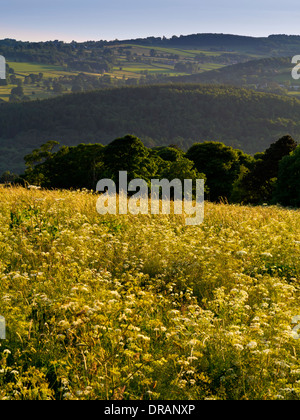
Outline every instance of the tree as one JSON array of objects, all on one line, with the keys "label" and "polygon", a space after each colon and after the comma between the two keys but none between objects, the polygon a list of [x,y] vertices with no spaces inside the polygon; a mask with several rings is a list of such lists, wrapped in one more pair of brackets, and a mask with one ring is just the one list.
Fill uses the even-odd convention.
[{"label": "tree", "polygon": [[118,185],[119,171],[127,171],[128,181],[138,178],[140,178],[150,182],[151,178],[157,173],[161,159],[160,158],[150,154],[150,149],[146,148],[140,139],[131,135],[127,135],[122,138],[118,138],[105,147],[103,155],[104,169],[104,176],[111,179]]},{"label": "tree", "polygon": [[53,155],[52,151],[59,143],[55,141],[49,141],[44,144],[38,149],[33,150],[33,152],[29,154],[24,157],[26,168],[25,174],[23,176],[24,179],[30,183],[41,185],[47,183],[48,177],[47,179],[48,174],[46,170],[41,170],[41,166],[47,162],[47,160],[51,159]]},{"label": "tree", "polygon": [[246,171],[235,186],[235,191],[239,190],[239,200],[248,203],[256,204],[264,202],[269,202],[272,198],[278,174],[279,164],[283,157],[290,154],[298,146],[291,136],[287,135],[282,137],[276,142],[272,144],[264,153],[258,155],[252,170]]},{"label": "tree", "polygon": [[279,163],[282,158],[287,155],[291,153],[297,146],[297,144],[291,136],[287,135],[282,137],[268,148],[261,157],[264,167],[264,175],[265,179],[276,177],[278,173]]},{"label": "tree", "polygon": [[279,163],[279,167],[278,176],[274,192],[272,201],[274,204],[279,203],[286,206],[291,206],[300,207],[300,186],[299,182],[300,176],[300,146],[298,146],[292,153],[283,157]]},{"label": "tree", "polygon": [[28,169],[32,170],[36,164],[42,163],[52,156],[52,152],[55,146],[59,145],[59,142],[55,141],[48,141],[48,142],[42,145],[39,149],[35,149],[31,154],[26,155],[24,159],[26,165]]},{"label": "tree", "polygon": [[25,157],[25,162],[27,166],[24,177],[28,182],[50,188],[62,188],[66,189],[73,188],[82,188],[95,189],[97,182],[101,176],[103,169],[103,151],[104,147],[100,144],[79,144],[78,146],[70,147],[65,146],[60,148],[57,152],[53,153],[53,147],[59,143],[56,142],[49,142]]},{"label": "tree", "polygon": [[4,183],[5,184],[13,182],[18,178],[18,175],[10,172],[11,171],[5,171],[0,177],[0,183]]},{"label": "tree", "polygon": [[71,91],[74,92],[82,92],[83,89],[81,84],[79,82],[75,81],[72,85]]},{"label": "tree", "polygon": [[189,160],[193,161],[198,172],[206,174],[207,184],[209,190],[209,194],[208,198],[212,201],[218,201],[221,197],[229,199],[231,193],[234,180],[238,177],[240,165],[238,152],[231,147],[227,146],[220,142],[206,142],[202,143],[196,143],[187,151],[186,156]]},{"label": "tree", "polygon": [[14,88],[12,88],[11,92],[11,96],[23,97],[24,95],[24,91],[22,86],[18,86]]},{"label": "tree", "polygon": [[53,91],[56,93],[62,93],[64,90],[64,85],[63,87],[62,83],[58,82],[55,82],[53,85]]},{"label": "tree", "polygon": [[171,181],[175,179],[179,179],[182,183],[186,180],[191,179],[193,182],[193,194],[195,191],[195,181],[198,179],[203,179],[205,183],[204,192],[209,194],[209,190],[206,181],[207,181],[206,177],[204,173],[199,173],[194,166],[194,162],[180,155],[177,160],[166,162],[167,163],[160,174],[159,179],[167,179]]},{"label": "tree", "polygon": [[73,188],[80,188],[95,189],[97,182],[101,176],[103,163],[103,152],[104,146],[100,144],[80,144],[77,146],[61,148],[52,158],[49,162],[50,182],[49,181],[50,186],[57,188],[62,188],[66,189]]},{"label": "tree", "polygon": [[157,155],[163,159],[163,160],[172,162],[176,161],[180,158],[184,156],[184,152],[181,150],[177,148],[170,146],[168,147],[159,147],[154,149]]}]

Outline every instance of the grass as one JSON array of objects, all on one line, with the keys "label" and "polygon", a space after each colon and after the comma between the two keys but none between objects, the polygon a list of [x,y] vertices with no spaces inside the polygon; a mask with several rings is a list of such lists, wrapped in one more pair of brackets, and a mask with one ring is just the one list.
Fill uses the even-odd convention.
[{"label": "grass", "polygon": [[[77,74],[65,70],[63,67],[59,66],[49,65],[37,63],[30,63],[8,62],[9,66],[14,69],[16,76],[24,81],[25,77],[31,74],[36,74],[43,73],[43,79],[58,78],[64,76],[72,75]],[[33,85],[24,85],[23,87],[25,96],[26,96],[32,99],[45,99],[56,95],[52,92],[48,92],[42,86],[42,81],[39,86]],[[8,102],[12,88],[17,87],[11,84],[6,86],[0,86],[0,98]]]},{"label": "grass", "polygon": [[123,47],[131,47],[133,53],[136,52],[136,53],[141,54],[150,55],[150,50],[155,50],[156,53],[163,54],[176,54],[182,58],[192,58],[196,55],[200,53],[211,56],[218,56],[222,53],[220,52],[212,52],[204,50],[197,49],[183,48],[170,48],[166,47],[148,46],[142,46],[131,44],[124,44]]},{"label": "grass", "polygon": [[[24,94],[25,96],[30,98],[31,99],[45,99],[58,95],[53,92],[49,92],[44,89],[44,88],[36,86],[37,85],[25,85],[23,86]],[[8,85],[6,86],[0,86],[0,99],[2,99],[8,103],[9,99],[11,92],[12,88],[17,87],[14,85]]]},{"label": "grass", "polygon": [[8,62],[9,66],[14,69],[15,73],[24,77],[30,74],[36,74],[43,73],[45,78],[53,77],[57,77],[75,74],[65,70],[64,67],[60,66],[51,65],[38,63],[16,62]]},{"label": "grass", "polygon": [[300,341],[293,329],[292,318],[300,314],[299,291],[300,269],[300,211],[273,207],[248,207],[206,203],[204,224],[194,227],[186,227],[182,216],[100,216],[95,210],[97,197],[87,191],[30,191],[20,188],[0,189],[0,312],[6,319],[8,337],[0,342],[0,399],[18,400],[159,399],[266,399],[300,399]]}]

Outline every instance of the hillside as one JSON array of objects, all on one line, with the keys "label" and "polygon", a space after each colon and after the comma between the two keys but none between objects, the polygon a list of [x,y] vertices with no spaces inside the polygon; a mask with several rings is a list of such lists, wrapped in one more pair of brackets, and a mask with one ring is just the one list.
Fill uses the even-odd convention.
[{"label": "hillside", "polygon": [[[124,42],[108,42],[104,41],[76,43],[66,43],[58,41],[48,42],[25,42],[6,39],[0,41],[0,54],[5,57],[8,65],[6,81],[0,81],[0,99],[16,102],[21,100],[49,98],[64,93],[76,92],[99,89],[105,87],[114,87],[159,82],[164,81],[167,77],[191,74],[221,68],[227,65],[245,61],[262,56],[256,54],[234,50],[226,51],[222,45],[217,48],[209,48],[210,44],[197,46],[191,39],[191,45],[187,44],[185,46],[174,44],[173,40],[161,40],[161,42],[153,42],[148,39]],[[23,87],[18,92],[14,87]]]},{"label": "hillside", "polygon": [[141,138],[146,146],[165,145],[176,143],[185,150],[195,142],[210,140],[216,140],[249,153],[253,153],[265,150],[269,145],[283,135],[288,133],[300,141],[299,127],[300,103],[297,99],[227,86],[176,84],[100,90],[92,92],[66,95],[51,99],[12,104],[2,103],[0,107],[0,150],[1,154],[0,171],[9,170],[20,173],[24,168],[23,163],[23,156],[48,140],[55,140],[67,145],[74,145],[85,142],[106,144],[127,133],[133,134]]},{"label": "hillside", "polygon": [[137,39],[111,42],[111,44],[120,43],[130,44],[131,43],[144,45],[147,44],[151,46],[183,47],[190,46],[198,48],[206,48],[212,50],[235,51],[273,56],[286,56],[288,53],[293,55],[299,53],[300,41],[300,36],[294,35],[271,35],[267,37],[256,37],[217,33],[200,33],[187,35],[175,36],[169,38],[149,37],[145,39]]},{"label": "hillside", "polygon": [[[236,65],[272,57],[289,57],[289,59],[300,52],[300,36],[274,35],[262,38],[223,34],[193,34],[184,36],[174,36],[170,38],[152,37],[119,41],[94,41],[65,43],[61,41],[37,42],[23,42],[10,39],[0,40],[0,54],[5,57],[9,66],[6,83],[0,82],[0,99],[13,101],[43,99],[56,96],[62,93],[88,91],[106,87],[117,87],[129,85],[140,85],[165,82],[171,77],[195,77],[195,82],[212,82],[217,78],[217,83],[227,83],[228,77],[240,86],[257,85],[257,80],[252,81],[253,62],[249,67],[234,67]],[[269,68],[268,63],[260,62],[260,66],[265,65],[264,72]],[[211,74],[204,74],[202,79],[201,73],[211,72]],[[289,73],[287,81],[292,81]],[[217,71],[224,68],[224,73]],[[272,84],[270,90],[274,91]]]},{"label": "hillside", "polygon": [[229,84],[237,86],[250,88],[261,91],[267,91],[280,94],[297,94],[300,87],[300,81],[292,79],[291,72],[295,65],[291,63],[291,57],[272,57],[260,59],[250,60],[246,62],[229,65],[221,68],[190,75],[185,75],[174,78],[171,77],[167,80],[172,82],[191,83]]}]

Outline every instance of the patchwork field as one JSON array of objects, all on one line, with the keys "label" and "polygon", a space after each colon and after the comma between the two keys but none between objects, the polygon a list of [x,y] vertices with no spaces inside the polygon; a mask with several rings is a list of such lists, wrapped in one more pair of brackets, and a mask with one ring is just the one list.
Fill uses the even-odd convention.
[{"label": "patchwork field", "polygon": [[[56,79],[62,77],[77,74],[72,72],[66,71],[63,67],[51,65],[30,63],[16,62],[8,62],[9,66],[14,70],[16,77],[21,79],[24,84],[25,76],[32,74],[38,75],[39,73],[43,73],[43,79],[50,79],[48,78]],[[46,91],[42,83],[38,83],[34,85],[23,85],[24,95],[31,99],[45,99],[50,97],[55,96],[55,92]],[[7,86],[0,86],[0,99],[7,101],[9,101],[11,90],[16,86],[12,84],[8,84]]]},{"label": "patchwork field", "polygon": [[[127,83],[134,84],[139,83],[139,80],[148,76],[153,76],[156,78],[160,76],[184,76],[196,72],[203,72],[221,68],[225,65],[214,61],[222,55],[222,52],[193,49],[189,47],[183,48],[172,48],[154,47],[130,44],[122,44],[122,46],[112,46],[108,48],[111,52],[110,58],[111,62],[110,69],[104,73],[75,70],[71,71],[67,69],[67,65],[63,66],[37,63],[26,62],[6,61],[15,72],[15,76],[24,82],[26,75],[44,73],[42,82],[27,85],[23,84],[24,95],[27,100],[43,99],[55,96],[59,94],[71,92],[72,88],[72,81],[67,80],[68,76],[75,78],[79,74],[92,77],[97,80],[103,76],[107,83],[107,78],[110,78],[110,83],[118,85]],[[13,84],[9,84],[6,86],[0,86],[0,99],[7,101],[11,100],[10,99],[11,90],[17,85]],[[56,80],[62,84],[62,91],[58,92],[53,89],[53,81]],[[94,89],[89,80],[82,86],[83,90],[89,90]],[[202,63],[198,65],[197,57],[200,53],[205,58]],[[50,81],[50,88],[45,87],[44,81]],[[237,57],[235,51],[228,54],[233,57]],[[176,68],[179,62],[182,67]],[[89,50],[85,52],[89,55]],[[102,60],[100,56],[97,60]]]},{"label": "patchwork field", "polygon": [[300,399],[300,342],[295,327],[300,314],[299,291],[300,269],[300,212],[278,207],[247,207],[205,203],[205,220],[200,226],[186,227],[183,216],[100,216],[96,211],[96,196],[88,191],[30,191],[20,188],[0,189],[0,314],[6,318],[6,340],[0,340],[0,398],[16,400],[37,399],[237,399]]},{"label": "patchwork field", "polygon": [[52,77],[58,77],[66,75],[70,75],[74,73],[70,72],[67,72],[65,68],[61,66],[50,65],[46,64],[35,63],[17,62],[8,62],[9,66],[14,69],[16,75],[25,76],[31,73],[36,74],[43,73],[45,78]]}]

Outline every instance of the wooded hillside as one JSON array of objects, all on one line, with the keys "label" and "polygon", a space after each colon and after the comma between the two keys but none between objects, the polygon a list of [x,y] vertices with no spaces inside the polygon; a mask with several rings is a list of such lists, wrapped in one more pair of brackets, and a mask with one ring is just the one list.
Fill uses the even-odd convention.
[{"label": "wooded hillside", "polygon": [[300,100],[272,94],[267,94],[226,86],[178,84],[100,90],[92,92],[71,94],[47,100],[17,103],[0,104],[0,172],[7,170],[19,173],[24,169],[23,160],[25,155],[49,140],[55,140],[67,145],[74,145],[85,142],[107,144],[115,138],[130,134],[139,136],[147,147],[174,143],[186,150],[194,143],[209,140],[219,141],[252,154],[265,150],[269,145],[283,135],[290,134],[297,142],[300,138],[299,130]]}]

